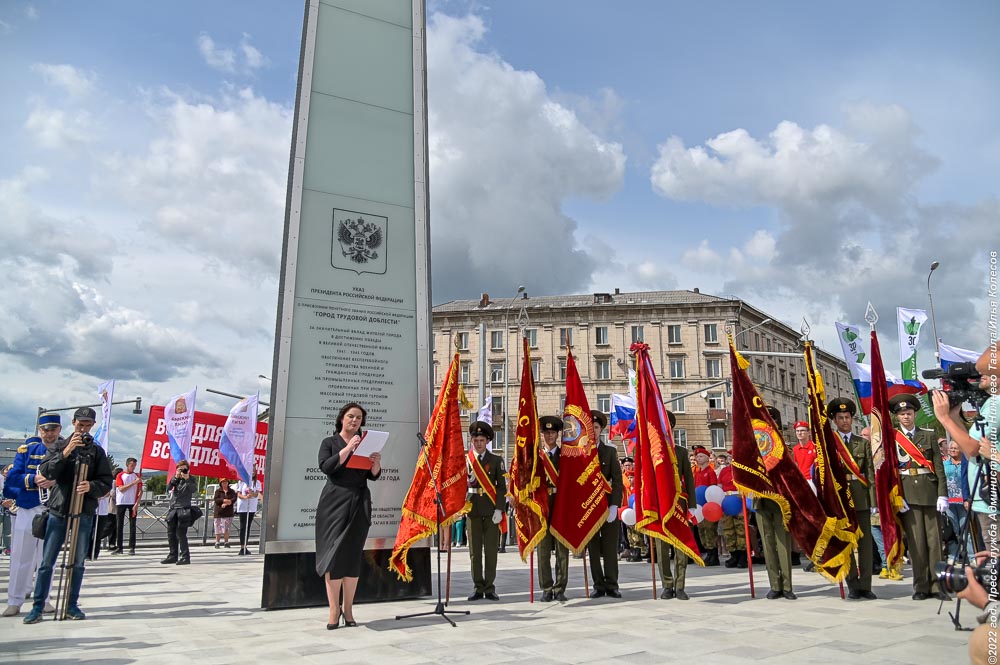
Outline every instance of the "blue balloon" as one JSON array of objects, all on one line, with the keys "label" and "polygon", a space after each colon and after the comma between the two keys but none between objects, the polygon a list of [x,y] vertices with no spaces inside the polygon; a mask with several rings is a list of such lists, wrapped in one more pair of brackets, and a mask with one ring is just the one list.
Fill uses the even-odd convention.
[{"label": "blue balloon", "polygon": [[753,503],[752,498],[748,496],[747,498],[746,496],[746,502],[747,510],[750,512],[755,512],[753,507]]},{"label": "blue balloon", "polygon": [[696,501],[698,505],[704,505],[706,502],[706,493],[708,486],[697,486],[696,489]]},{"label": "blue balloon", "polygon": [[629,508],[635,509],[634,508],[635,500],[635,496],[636,495],[633,494],[629,495],[628,504]]},{"label": "blue balloon", "polygon": [[738,495],[728,495],[724,497],[722,504],[723,512],[729,516],[735,516],[741,514],[743,503],[741,497]]}]

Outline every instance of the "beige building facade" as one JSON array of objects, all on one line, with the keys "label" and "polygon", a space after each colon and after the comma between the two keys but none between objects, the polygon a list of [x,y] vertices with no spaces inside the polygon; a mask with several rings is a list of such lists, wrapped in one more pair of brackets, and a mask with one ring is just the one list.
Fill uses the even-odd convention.
[{"label": "beige building facade", "polygon": [[[613,393],[628,393],[629,346],[636,340],[648,344],[663,399],[677,417],[676,440],[690,447],[700,444],[718,451],[732,446],[730,371],[726,330],[736,331],[738,348],[751,362],[750,375],[765,401],[781,410],[786,437],[791,438],[793,421],[808,419],[801,333],[776,320],[744,301],[693,291],[619,292],[561,296],[523,297],[494,301],[485,293],[480,300],[453,301],[433,307],[434,367],[435,392],[439,391],[457,344],[460,361],[460,379],[474,408],[462,411],[466,426],[491,394],[496,437],[494,450],[503,447],[505,423],[508,438],[513,437],[523,358],[520,333],[528,337],[539,415],[561,415],[565,397],[566,344],[570,345],[591,408],[609,413]],[[839,396],[853,398],[853,386],[844,360],[817,348],[816,359],[830,399]]]}]

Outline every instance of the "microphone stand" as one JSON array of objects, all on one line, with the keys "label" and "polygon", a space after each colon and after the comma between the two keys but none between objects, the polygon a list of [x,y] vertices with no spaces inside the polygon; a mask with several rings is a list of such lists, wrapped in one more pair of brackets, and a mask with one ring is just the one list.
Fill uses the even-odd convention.
[{"label": "microphone stand", "polygon": [[[455,614],[469,615],[471,611],[453,610],[446,610],[442,598],[441,567],[441,547],[437,546],[437,603],[433,611],[415,613],[406,615],[396,615],[397,620],[436,615],[440,616],[450,623],[454,628],[458,626],[447,614]],[[417,436],[421,443],[421,451],[431,479],[435,494],[437,537],[441,538],[442,517],[444,512],[443,499],[432,467],[426,451],[427,443],[422,433],[417,432]]]}]

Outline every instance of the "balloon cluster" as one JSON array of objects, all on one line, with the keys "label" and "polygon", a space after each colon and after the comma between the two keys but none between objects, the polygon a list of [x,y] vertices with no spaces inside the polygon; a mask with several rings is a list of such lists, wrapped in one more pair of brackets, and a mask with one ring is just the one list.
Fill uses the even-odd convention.
[{"label": "balloon cluster", "polygon": [[[690,511],[690,516],[696,524],[703,521],[718,522],[724,515],[736,516],[742,513],[744,500],[741,496],[734,494],[727,495],[720,485],[700,486],[696,488],[696,501],[698,505]],[[749,499],[747,499],[747,508],[750,509]]]}]

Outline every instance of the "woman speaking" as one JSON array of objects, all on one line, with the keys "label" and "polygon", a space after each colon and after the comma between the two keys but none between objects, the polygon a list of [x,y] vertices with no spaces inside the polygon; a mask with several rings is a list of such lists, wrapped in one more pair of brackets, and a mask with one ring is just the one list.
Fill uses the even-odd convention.
[{"label": "woman speaking", "polygon": [[[362,438],[361,427],[366,423],[366,411],[359,404],[349,403],[340,410],[336,420],[336,433],[321,442],[318,459],[320,468],[329,478],[321,493],[316,513],[316,572],[325,579],[329,605],[328,630],[338,629],[342,613],[345,627],[357,626],[353,616],[353,602],[358,582],[364,545],[371,521],[371,497],[366,480],[376,480],[380,474],[380,453],[371,454],[371,469],[349,468],[347,463],[360,445]],[[342,608],[340,601],[341,591],[343,595]]]}]

